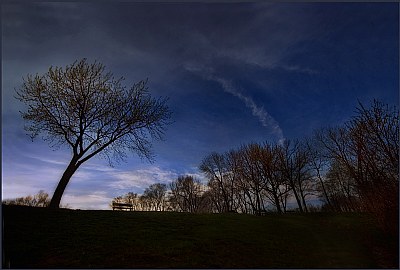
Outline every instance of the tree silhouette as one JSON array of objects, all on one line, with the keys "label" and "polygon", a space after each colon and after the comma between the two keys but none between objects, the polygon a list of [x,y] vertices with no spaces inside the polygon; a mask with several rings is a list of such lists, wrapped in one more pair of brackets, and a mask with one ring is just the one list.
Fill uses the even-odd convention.
[{"label": "tree silhouette", "polygon": [[20,197],[13,199],[2,200],[2,204],[9,205],[21,205],[37,207],[44,207],[48,206],[50,202],[49,195],[45,192],[41,189],[37,194],[33,196],[29,195],[25,197]]},{"label": "tree silhouette", "polygon": [[325,130],[321,135],[319,139],[328,150],[331,159],[338,163],[343,168],[341,172],[346,172],[347,176],[352,178],[361,203],[362,209],[375,215],[380,224],[388,231],[398,234],[399,192],[399,124],[400,114],[398,108],[394,106],[392,107],[375,99],[369,107],[365,107],[360,102],[357,108],[357,113],[351,120],[346,122],[344,126]]},{"label": "tree silhouette", "polygon": [[165,200],[167,189],[167,188],[166,184],[156,183],[149,186],[149,187],[144,190],[143,196],[150,200],[151,204],[154,206],[154,210],[157,211],[164,211],[165,207]]},{"label": "tree silhouette", "polygon": [[64,68],[52,67],[43,75],[30,75],[23,79],[23,85],[17,92],[17,98],[29,107],[25,112],[21,112],[23,118],[29,123],[25,129],[31,133],[32,139],[43,133],[44,139],[48,141],[51,147],[63,145],[67,145],[72,151],[72,157],[57,186],[49,206],[53,208],[58,208],[64,191],[72,176],[81,165],[95,155],[100,154],[110,162],[124,160],[128,150],[150,160],[152,159],[151,146],[151,139],[162,139],[166,125],[170,124],[171,113],[166,104],[167,98],[154,99],[148,92],[147,80],[136,83],[131,88],[127,88],[121,84],[124,78],[115,79],[112,73],[106,72],[103,64],[96,62],[89,64],[85,58]]},{"label": "tree silhouette", "polygon": [[180,176],[175,180],[170,183],[171,197],[172,201],[178,205],[181,211],[194,213],[199,211],[203,200],[202,196],[204,192],[201,182],[197,179],[189,175],[184,176]]},{"label": "tree silhouette", "polygon": [[219,212],[226,212],[233,211],[234,205],[234,184],[232,174],[229,170],[227,163],[227,154],[221,154],[214,152],[209,155],[203,159],[199,167],[199,168],[206,176],[209,180],[208,185],[211,192],[209,192],[214,203]]}]

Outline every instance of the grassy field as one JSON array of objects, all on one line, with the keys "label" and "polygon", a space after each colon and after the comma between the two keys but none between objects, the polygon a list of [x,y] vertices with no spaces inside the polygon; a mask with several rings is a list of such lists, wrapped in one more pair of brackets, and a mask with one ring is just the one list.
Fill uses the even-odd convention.
[{"label": "grassy field", "polygon": [[3,206],[3,268],[239,268],[398,268],[398,241],[385,235],[374,226],[368,217],[356,214],[329,214],[317,213],[305,215],[295,214],[278,216],[273,214],[261,217],[239,214],[197,214],[162,212],[83,211],[62,209],[56,210],[38,208]]}]

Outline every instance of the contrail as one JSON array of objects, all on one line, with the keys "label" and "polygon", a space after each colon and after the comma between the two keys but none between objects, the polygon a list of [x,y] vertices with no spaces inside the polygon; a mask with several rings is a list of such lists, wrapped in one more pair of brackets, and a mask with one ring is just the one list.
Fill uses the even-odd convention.
[{"label": "contrail", "polygon": [[278,138],[278,144],[282,144],[285,139],[283,135],[283,132],[276,120],[262,107],[257,106],[257,105],[251,97],[246,96],[239,92],[237,88],[234,87],[231,81],[221,78],[213,76],[209,76],[209,79],[217,82],[221,85],[225,92],[229,93],[237,97],[245,103],[246,107],[251,108],[253,116],[257,117],[263,126],[271,129],[273,134]]},{"label": "contrail", "polygon": [[219,83],[222,87],[225,92],[229,93],[243,101],[245,103],[246,107],[251,109],[253,116],[257,117],[263,126],[271,130],[278,140],[278,144],[282,145],[285,140],[282,129],[280,127],[277,121],[262,107],[257,106],[257,105],[252,98],[244,95],[232,84],[232,81],[213,75],[213,68],[205,68],[204,66],[193,64],[186,64],[185,69],[191,72],[196,73],[202,75],[205,79]]}]

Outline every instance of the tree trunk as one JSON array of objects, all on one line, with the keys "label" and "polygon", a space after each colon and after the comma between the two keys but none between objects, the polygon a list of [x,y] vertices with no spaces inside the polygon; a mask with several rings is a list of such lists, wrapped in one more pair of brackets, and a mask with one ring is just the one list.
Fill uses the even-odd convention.
[{"label": "tree trunk", "polygon": [[282,212],[282,211],[278,195],[277,196],[276,192],[275,190],[273,195],[275,202],[277,211],[280,215]]},{"label": "tree trunk", "polygon": [[296,187],[294,183],[293,184],[293,180],[290,181],[291,185],[291,186],[293,190],[293,192],[295,196],[295,198],[299,208],[299,210],[302,214],[304,212],[301,201],[300,200],[298,193],[296,189]]},{"label": "tree trunk", "polygon": [[323,193],[325,197],[329,208],[332,209],[333,209],[333,207],[330,201],[327,191],[326,192],[325,186],[323,182],[322,178],[319,174],[319,171],[318,173],[318,178],[320,182],[323,192]]},{"label": "tree trunk", "polygon": [[302,190],[300,190],[300,193],[303,205],[303,208],[305,212],[308,212],[308,208],[305,200],[305,197]]},{"label": "tree trunk", "polygon": [[77,164],[78,158],[73,157],[71,161],[66,169],[63,174],[57,186],[49,205],[49,208],[53,208],[55,209],[59,208],[61,199],[66,187],[70,180],[72,176],[76,171],[78,169],[79,165]]}]

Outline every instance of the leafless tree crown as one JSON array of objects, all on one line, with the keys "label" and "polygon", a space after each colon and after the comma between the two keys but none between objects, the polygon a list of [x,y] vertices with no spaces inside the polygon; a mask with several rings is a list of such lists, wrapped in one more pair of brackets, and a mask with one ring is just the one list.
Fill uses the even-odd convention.
[{"label": "leafless tree crown", "polygon": [[47,73],[43,75],[29,75],[25,78],[22,86],[17,92],[17,98],[28,106],[27,111],[21,113],[23,118],[29,122],[25,129],[30,132],[32,139],[43,133],[45,139],[50,141],[52,146],[67,144],[71,147],[74,156],[78,158],[81,164],[100,152],[110,160],[120,160],[126,157],[125,150],[129,149],[146,158],[151,158],[151,138],[161,140],[165,126],[169,123],[171,113],[166,105],[166,99],[154,99],[148,94],[147,80],[138,82],[128,89],[122,85],[123,78],[115,79],[112,73],[105,71],[105,66],[97,62],[90,64],[84,59],[69,66],[64,69],[59,67],[50,67]]}]

